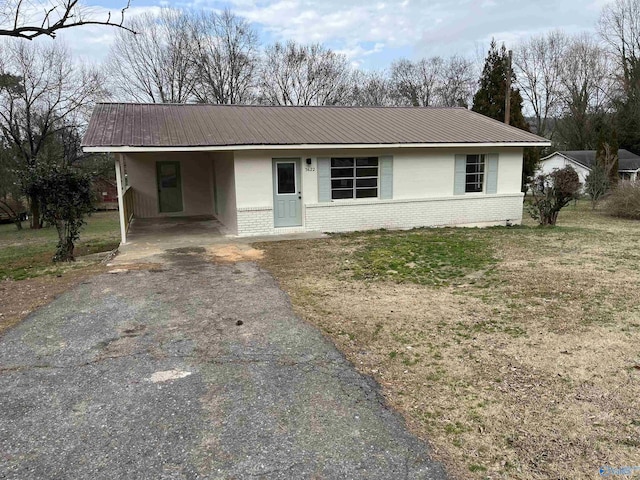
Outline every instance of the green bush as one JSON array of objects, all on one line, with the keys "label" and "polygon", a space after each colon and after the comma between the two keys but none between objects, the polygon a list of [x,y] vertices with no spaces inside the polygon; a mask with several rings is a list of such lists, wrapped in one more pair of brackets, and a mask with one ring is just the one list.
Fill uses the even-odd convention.
[{"label": "green bush", "polygon": [[71,169],[54,166],[49,168],[30,172],[29,180],[25,189],[25,194],[39,202],[43,220],[56,227],[59,239],[56,252],[53,258],[53,262],[68,261],[73,261],[75,244],[79,237],[80,230],[85,222],[84,218],[93,210],[92,204],[93,196],[90,179],[87,175]]},{"label": "green bush", "polygon": [[608,198],[605,205],[605,211],[611,216],[640,220],[640,182],[621,181]]}]

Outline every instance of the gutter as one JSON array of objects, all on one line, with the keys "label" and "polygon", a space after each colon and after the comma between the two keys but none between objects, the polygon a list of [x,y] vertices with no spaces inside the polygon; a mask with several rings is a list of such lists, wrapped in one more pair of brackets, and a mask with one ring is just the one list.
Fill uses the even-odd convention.
[{"label": "gutter", "polygon": [[514,147],[518,148],[531,147],[542,147],[551,146],[551,142],[503,142],[469,143],[407,143],[385,144],[305,144],[283,145],[232,145],[210,146],[157,146],[153,147],[145,146],[82,146],[84,152],[91,153],[124,153],[147,152],[206,152],[229,151],[264,150],[310,150],[365,149],[395,149],[418,148],[495,148]]}]

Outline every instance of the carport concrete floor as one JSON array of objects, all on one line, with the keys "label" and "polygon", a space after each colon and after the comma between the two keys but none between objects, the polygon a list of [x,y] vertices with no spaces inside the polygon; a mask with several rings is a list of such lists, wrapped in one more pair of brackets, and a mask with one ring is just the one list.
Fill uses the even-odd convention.
[{"label": "carport concrete floor", "polygon": [[191,216],[189,217],[170,217],[139,219],[134,219],[130,226],[127,236],[127,242],[119,247],[119,255],[113,260],[114,265],[145,261],[157,262],[162,260],[162,254],[167,250],[183,248],[201,247],[218,250],[228,246],[236,248],[247,249],[250,243],[261,241],[276,241],[287,239],[319,238],[325,234],[315,232],[240,238],[229,233],[226,227],[212,216]]},{"label": "carport concrete floor", "polygon": [[288,299],[271,276],[252,262],[215,263],[202,247],[185,247],[164,251],[151,267],[123,269],[116,273],[97,276],[66,293],[0,337],[0,478],[31,479],[246,479],[428,479],[445,477],[442,467],[431,459],[427,446],[407,431],[404,421],[385,405],[375,381],[359,374],[321,333],[295,316]]}]

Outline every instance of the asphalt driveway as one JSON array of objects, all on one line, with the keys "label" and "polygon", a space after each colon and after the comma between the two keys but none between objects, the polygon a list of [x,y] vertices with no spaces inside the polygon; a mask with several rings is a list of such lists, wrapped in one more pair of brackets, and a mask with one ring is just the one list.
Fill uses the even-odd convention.
[{"label": "asphalt driveway", "polygon": [[152,268],[98,276],[56,299],[0,338],[0,478],[35,478],[270,479],[426,479],[446,477],[441,467],[430,459],[427,446],[408,432],[402,419],[385,406],[374,381],[360,375],[316,329],[297,318],[273,278],[252,262],[215,263],[207,259],[203,249],[194,247],[166,252],[164,262]]}]

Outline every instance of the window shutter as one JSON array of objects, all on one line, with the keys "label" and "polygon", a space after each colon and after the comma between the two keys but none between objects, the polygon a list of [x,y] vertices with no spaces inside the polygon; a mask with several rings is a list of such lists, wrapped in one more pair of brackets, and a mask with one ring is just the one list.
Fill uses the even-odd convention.
[{"label": "window shutter", "polygon": [[379,199],[393,199],[393,156],[380,156],[380,184]]},{"label": "window shutter", "polygon": [[466,154],[455,154],[455,165],[454,188],[454,195],[460,195],[465,193],[466,177]]},{"label": "window shutter", "polygon": [[331,177],[330,158],[318,158],[317,161],[318,194],[318,202],[331,202]]},{"label": "window shutter", "polygon": [[498,153],[487,154],[487,162],[488,166],[487,168],[486,191],[487,194],[496,194],[497,192],[498,163]]}]

